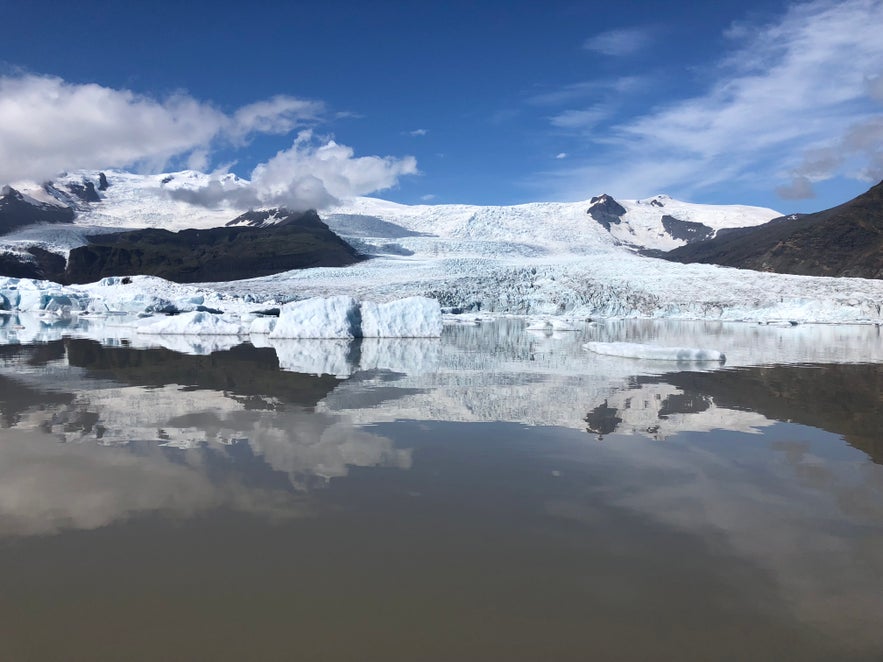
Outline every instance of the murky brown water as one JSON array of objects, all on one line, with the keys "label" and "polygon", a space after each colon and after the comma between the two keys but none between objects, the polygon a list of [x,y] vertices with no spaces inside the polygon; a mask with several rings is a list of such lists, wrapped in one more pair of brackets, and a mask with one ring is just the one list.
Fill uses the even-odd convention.
[{"label": "murky brown water", "polygon": [[356,371],[344,378],[280,371],[275,353],[246,346],[205,356],[115,347],[77,339],[0,350],[0,660],[786,660],[883,659],[883,467],[880,461],[883,369],[877,364],[764,365],[709,371],[681,367],[660,375],[628,363],[590,363],[570,371],[553,366],[556,349],[512,350],[447,338],[435,363]]}]

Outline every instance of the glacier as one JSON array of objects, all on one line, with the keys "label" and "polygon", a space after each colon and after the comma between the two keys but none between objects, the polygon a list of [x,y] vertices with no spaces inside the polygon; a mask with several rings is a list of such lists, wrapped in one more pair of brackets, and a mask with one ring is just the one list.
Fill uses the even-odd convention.
[{"label": "glacier", "polygon": [[[501,207],[465,205],[403,205],[371,198],[357,198],[321,212],[322,218],[346,240],[373,256],[364,262],[342,268],[315,268],[232,282],[182,285],[151,277],[109,278],[89,285],[66,287],[22,279],[0,279],[0,309],[60,315],[149,315],[208,311],[239,317],[246,333],[279,335],[292,332],[277,327],[280,321],[256,320],[255,313],[312,298],[347,297],[379,305],[416,296],[437,300],[449,321],[459,313],[482,316],[520,315],[537,320],[539,331],[554,332],[589,318],[711,320],[774,323],[882,324],[883,282],[852,278],[829,278],[781,275],[698,264],[679,264],[639,255],[638,248],[668,249],[684,243],[665,232],[660,220],[664,214],[689,223],[700,223],[713,230],[761,224],[780,214],[770,209],[733,205],[696,205],[661,196],[640,200],[618,200],[627,213],[608,229],[588,215],[592,202],[541,202]],[[111,169],[101,203],[84,204],[71,226],[32,227],[0,239],[0,250],[21,251],[24,245],[37,245],[63,255],[94,232],[150,227],[172,229],[217,227],[233,219],[240,211],[226,208],[207,209],[188,203],[187,192],[204,185],[210,176],[193,171],[142,176]],[[58,181],[62,184],[95,177],[95,173],[75,172]],[[230,176],[224,186],[244,186],[243,180]],[[38,197],[40,187],[18,187]],[[400,327],[398,334],[417,333]]]}]

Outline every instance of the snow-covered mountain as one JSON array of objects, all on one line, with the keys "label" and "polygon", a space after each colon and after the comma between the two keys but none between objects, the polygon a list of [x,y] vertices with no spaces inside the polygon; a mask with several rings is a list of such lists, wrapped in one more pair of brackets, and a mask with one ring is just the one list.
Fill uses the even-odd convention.
[{"label": "snow-covered mountain", "polygon": [[[772,210],[741,206],[695,205],[660,196],[642,200],[615,200],[603,195],[585,201],[570,203],[541,202],[512,206],[436,205],[409,206],[371,198],[356,198],[320,212],[323,220],[357,250],[373,258],[345,267],[307,268],[226,283],[205,283],[184,297],[202,297],[214,309],[241,312],[243,300],[266,308],[296,299],[344,294],[364,300],[385,301],[416,295],[433,297],[449,310],[534,315],[708,319],[742,321],[883,322],[883,283],[851,278],[837,279],[787,276],[696,264],[684,265],[651,258],[638,252],[669,249],[729,228],[760,224],[780,214]],[[138,228],[201,229],[222,226],[241,216],[241,210],[220,204],[212,209],[196,204],[212,186],[220,190],[217,200],[231,199],[249,184],[230,174],[221,179],[193,171],[147,176],[108,170],[104,186],[94,186],[101,202],[77,201],[74,223],[29,227],[0,237],[0,251],[31,251],[35,247],[63,255],[85,242],[87,235]],[[127,284],[125,291],[133,297],[176,299],[172,291],[151,279]],[[71,190],[99,180],[98,173],[78,172],[55,180],[53,190]],[[73,300],[109,296],[110,286],[63,290]],[[254,221],[270,226],[282,214],[258,214]]]},{"label": "snow-covered mountain", "polygon": [[[699,205],[681,202],[662,195],[646,200],[615,201],[604,195],[576,203],[541,202],[513,206],[431,205],[408,206],[370,198],[358,198],[322,212],[333,229],[340,228],[342,234],[387,238],[392,234],[421,234],[461,240],[496,243],[505,253],[505,244],[578,252],[619,245],[639,249],[667,250],[686,244],[695,236],[709,236],[723,228],[754,226],[781,215],[774,210],[756,207]],[[153,175],[141,175],[111,170],[105,172],[79,171],[66,174],[48,184],[16,183],[16,189],[34,209],[34,223],[48,220],[39,216],[39,210],[70,210],[75,213],[74,226],[102,232],[114,230],[152,228],[169,230],[204,229],[226,225],[245,211],[224,202],[210,208],[196,202],[205,198],[197,193],[213,188],[230,193],[247,188],[248,182],[232,174],[217,177],[191,170]],[[46,242],[46,248],[64,253],[82,242],[83,231],[72,231],[61,237],[56,227],[56,236]],[[266,213],[260,223],[267,226],[286,214]],[[4,243],[19,241],[18,235],[4,237]],[[623,210],[619,215],[611,215],[610,208]],[[240,222],[254,224],[253,220],[241,218]]]}]

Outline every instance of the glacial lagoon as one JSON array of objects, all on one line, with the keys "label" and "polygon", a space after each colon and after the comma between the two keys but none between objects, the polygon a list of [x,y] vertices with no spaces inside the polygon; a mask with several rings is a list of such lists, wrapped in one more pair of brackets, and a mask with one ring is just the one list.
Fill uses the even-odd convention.
[{"label": "glacial lagoon", "polygon": [[[601,660],[881,659],[883,648],[883,343],[879,327],[616,321],[578,324],[576,332],[529,332],[517,318],[447,326],[441,339],[271,342],[254,338],[125,337],[100,321],[63,324],[6,316],[0,334],[0,659]],[[582,347],[592,341],[707,347],[727,354],[725,365],[638,360],[592,354]]]}]

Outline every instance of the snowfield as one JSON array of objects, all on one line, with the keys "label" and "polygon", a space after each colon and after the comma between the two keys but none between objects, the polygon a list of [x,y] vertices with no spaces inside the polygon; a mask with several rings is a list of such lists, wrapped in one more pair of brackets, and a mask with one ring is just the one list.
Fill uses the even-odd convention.
[{"label": "snowfield", "polygon": [[[405,205],[362,197],[319,212],[328,225],[373,258],[349,267],[310,269],[239,281],[184,286],[150,277],[111,278],[89,285],[69,287],[10,279],[0,279],[0,308],[59,314],[72,313],[154,315],[165,312],[202,312],[207,332],[218,325],[212,314],[234,316],[247,334],[251,323],[278,335],[271,321],[255,321],[255,312],[314,297],[346,297],[381,304],[414,296],[434,298],[449,315],[521,315],[551,319],[579,321],[589,318],[634,318],[763,322],[882,323],[883,281],[791,276],[696,264],[684,265],[638,255],[635,248],[667,249],[684,244],[663,230],[662,215],[716,229],[760,224],[780,214],[774,210],[741,206],[694,205],[658,195],[652,199],[618,201],[627,212],[608,230],[587,213],[591,203],[535,203],[506,207],[482,207],[466,205]],[[210,176],[192,171],[146,176],[108,170],[109,185],[100,203],[82,203],[74,225],[29,227],[0,239],[0,250],[22,250],[33,243],[62,254],[83,243],[88,232],[150,227],[177,228],[222,226],[243,211],[224,207],[209,209],[189,203],[189,193],[207,185]],[[419,308],[397,313],[401,330],[422,317]],[[97,182],[97,173],[71,173],[55,184],[80,181],[86,176]],[[231,188],[244,185],[242,180],[228,174],[220,185]],[[191,321],[187,330],[199,332]]]}]

